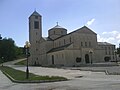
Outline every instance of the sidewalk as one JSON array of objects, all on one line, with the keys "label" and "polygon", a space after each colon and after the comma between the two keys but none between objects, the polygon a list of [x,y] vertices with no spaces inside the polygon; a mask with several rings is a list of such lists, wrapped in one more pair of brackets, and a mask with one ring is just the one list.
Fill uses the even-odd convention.
[{"label": "sidewalk", "polygon": [[9,90],[7,89],[13,86],[17,84],[15,83],[14,83],[8,78],[0,71],[0,90],[7,90],[5,89]]}]

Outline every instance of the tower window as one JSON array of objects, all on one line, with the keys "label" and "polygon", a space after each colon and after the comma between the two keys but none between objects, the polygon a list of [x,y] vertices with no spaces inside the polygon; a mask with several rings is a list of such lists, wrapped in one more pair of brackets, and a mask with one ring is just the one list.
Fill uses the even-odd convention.
[{"label": "tower window", "polygon": [[39,22],[38,21],[34,21],[34,29],[39,29]]},{"label": "tower window", "polygon": [[35,19],[38,19],[38,16],[35,16]]}]

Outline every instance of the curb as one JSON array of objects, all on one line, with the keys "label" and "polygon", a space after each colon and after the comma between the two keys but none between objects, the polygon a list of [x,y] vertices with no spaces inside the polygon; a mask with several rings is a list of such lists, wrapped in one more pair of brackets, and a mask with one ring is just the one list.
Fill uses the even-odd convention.
[{"label": "curb", "polygon": [[107,70],[98,70],[86,69],[88,70],[80,69],[72,69],[70,70],[75,70],[86,71],[99,72],[103,72],[107,75],[120,75],[120,73],[115,72],[111,73]]}]

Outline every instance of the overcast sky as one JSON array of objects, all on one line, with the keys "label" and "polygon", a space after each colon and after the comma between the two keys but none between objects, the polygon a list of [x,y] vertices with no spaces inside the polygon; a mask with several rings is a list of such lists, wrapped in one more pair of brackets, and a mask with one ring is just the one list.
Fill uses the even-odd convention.
[{"label": "overcast sky", "polygon": [[120,42],[120,0],[0,0],[0,33],[2,36],[3,37],[8,37],[13,39],[14,40],[15,40],[17,46],[24,46],[25,41],[29,40],[28,39],[28,29],[29,31],[28,24],[28,18],[33,12],[36,9],[37,12],[42,15],[42,27],[43,37],[48,36],[48,30],[56,25],[56,22],[59,22],[59,25],[67,29],[69,33],[70,32],[73,31],[85,25],[87,26],[95,32],[96,32],[98,37],[98,41],[103,42],[107,42],[112,43],[118,46],[118,45]]}]

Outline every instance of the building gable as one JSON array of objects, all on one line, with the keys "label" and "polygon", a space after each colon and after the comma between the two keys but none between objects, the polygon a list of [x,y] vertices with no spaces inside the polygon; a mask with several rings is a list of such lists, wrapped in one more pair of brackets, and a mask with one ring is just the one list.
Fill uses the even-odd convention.
[{"label": "building gable", "polygon": [[76,33],[87,34],[92,34],[97,35],[97,34],[87,27],[85,26],[81,27],[83,28],[78,29],[75,31]]}]

